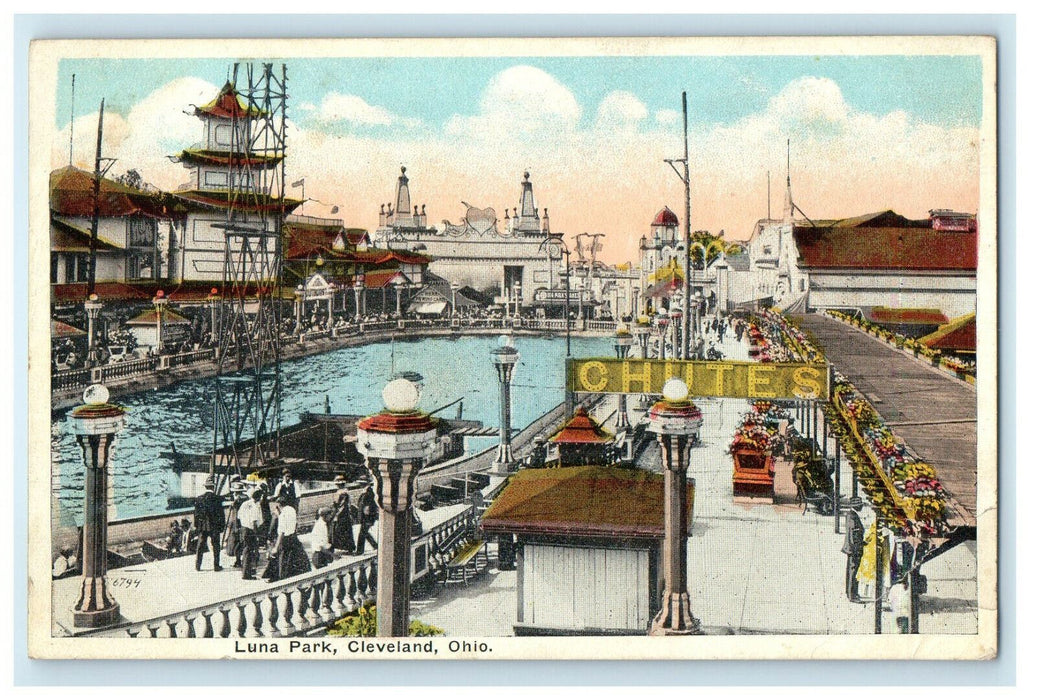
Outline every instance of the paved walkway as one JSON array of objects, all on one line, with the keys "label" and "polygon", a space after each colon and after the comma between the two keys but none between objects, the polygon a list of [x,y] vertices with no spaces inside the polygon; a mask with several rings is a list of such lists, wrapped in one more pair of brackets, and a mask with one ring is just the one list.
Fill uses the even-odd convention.
[{"label": "paved walkway", "polygon": [[876,338],[829,317],[817,314],[810,314],[801,318],[802,328],[812,333],[823,347],[828,360],[865,395],[894,432],[902,438],[919,457],[933,466],[946,490],[952,497],[959,522],[975,527],[976,521],[977,429],[977,400],[975,387],[952,378],[914,358],[909,357]]}]

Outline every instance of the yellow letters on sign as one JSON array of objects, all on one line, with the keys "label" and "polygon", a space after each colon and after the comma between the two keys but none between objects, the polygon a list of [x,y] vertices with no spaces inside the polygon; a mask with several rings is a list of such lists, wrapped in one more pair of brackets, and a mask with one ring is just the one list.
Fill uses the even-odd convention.
[{"label": "yellow letters on sign", "polygon": [[800,363],[761,363],[730,361],[698,361],[588,358],[568,360],[567,369],[567,389],[574,392],[659,394],[666,379],[679,376],[688,384],[691,396],[712,396],[750,398],[808,399],[828,398],[828,371],[826,366]]}]

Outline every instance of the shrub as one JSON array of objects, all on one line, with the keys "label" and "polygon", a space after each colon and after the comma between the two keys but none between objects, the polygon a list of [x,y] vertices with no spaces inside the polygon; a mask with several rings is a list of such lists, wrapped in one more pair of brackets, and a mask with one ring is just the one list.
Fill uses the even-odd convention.
[{"label": "shrub", "polygon": [[[356,610],[346,615],[330,625],[327,631],[328,636],[345,637],[375,637],[377,632],[377,622],[376,607],[373,602],[368,602]],[[412,620],[409,627],[409,636],[420,637],[438,636],[443,634],[444,630],[434,626],[425,624],[418,620]]]}]

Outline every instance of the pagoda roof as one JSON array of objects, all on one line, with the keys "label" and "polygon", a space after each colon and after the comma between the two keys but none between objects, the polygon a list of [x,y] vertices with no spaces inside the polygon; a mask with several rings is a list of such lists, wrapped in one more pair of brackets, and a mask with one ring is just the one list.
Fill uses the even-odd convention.
[{"label": "pagoda roof", "polygon": [[[138,325],[152,325],[156,324],[158,317],[158,313],[156,309],[152,308],[145,310],[132,319],[125,322],[125,325],[137,326]],[[163,312],[163,325],[190,325],[191,321],[180,315],[166,308]]]},{"label": "pagoda roof", "polygon": [[920,342],[933,349],[968,352],[974,352],[976,348],[976,326],[975,313],[971,313],[955,319],[933,332],[919,339]]},{"label": "pagoda roof", "polygon": [[[183,190],[170,193],[189,209],[201,209],[206,210],[213,209],[226,210],[232,193],[228,190],[195,190]],[[237,202],[235,206],[241,210],[257,212],[261,211],[270,212],[277,212],[283,207],[286,214],[302,204],[302,200],[288,198],[278,199],[267,194],[253,193]]]},{"label": "pagoda roof", "polygon": [[[93,216],[95,174],[72,166],[67,166],[50,173],[50,210],[58,215],[88,218]],[[102,176],[99,189],[98,206],[99,217],[149,216],[155,218],[168,218],[170,214],[163,201],[163,195],[141,191]]]},{"label": "pagoda roof", "polygon": [[229,119],[263,115],[263,111],[255,107],[250,107],[243,102],[238,94],[234,83],[228,81],[213,100],[202,106],[195,108],[195,114],[199,116]]},{"label": "pagoda roof", "polygon": [[572,418],[557,432],[549,438],[549,442],[560,444],[592,444],[611,443],[614,438],[613,434],[604,429],[600,425],[587,411],[584,407],[580,406],[576,410]]},{"label": "pagoda roof", "polygon": [[[484,514],[480,527],[484,532],[570,536],[630,538],[662,538],[664,534],[664,475],[640,469],[594,466],[522,469],[508,478],[508,483]],[[694,497],[694,484],[688,483],[689,519]]]},{"label": "pagoda roof", "polygon": [[217,165],[221,166],[235,164],[273,167],[284,159],[284,154],[246,154],[238,152],[195,148],[182,150],[177,156],[182,163],[201,165]]}]

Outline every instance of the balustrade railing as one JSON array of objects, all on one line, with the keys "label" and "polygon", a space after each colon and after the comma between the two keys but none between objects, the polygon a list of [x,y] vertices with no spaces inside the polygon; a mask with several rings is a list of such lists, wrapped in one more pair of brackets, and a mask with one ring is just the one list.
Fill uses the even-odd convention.
[{"label": "balustrade railing", "polygon": [[100,366],[102,382],[109,381],[112,379],[129,377],[154,371],[158,363],[158,357],[149,357],[136,360],[124,361]]},{"label": "balustrade railing", "polygon": [[85,368],[80,369],[62,370],[52,373],[51,386],[52,390],[59,390],[74,389],[84,387],[89,384],[90,376],[90,370]]},{"label": "balustrade railing", "polygon": [[[242,638],[301,636],[328,625],[376,597],[377,571],[377,551],[366,557],[316,570],[279,582],[267,589],[169,614],[82,633],[75,636],[112,637],[124,635],[134,638]],[[474,529],[476,514],[470,507],[412,541],[412,549],[425,544],[429,552],[428,574],[436,575],[449,559],[460,529]]]},{"label": "balustrade railing", "polygon": [[175,354],[169,356],[168,360],[170,368],[180,367],[198,362],[214,360],[215,355],[215,351],[212,347],[199,350]]}]

